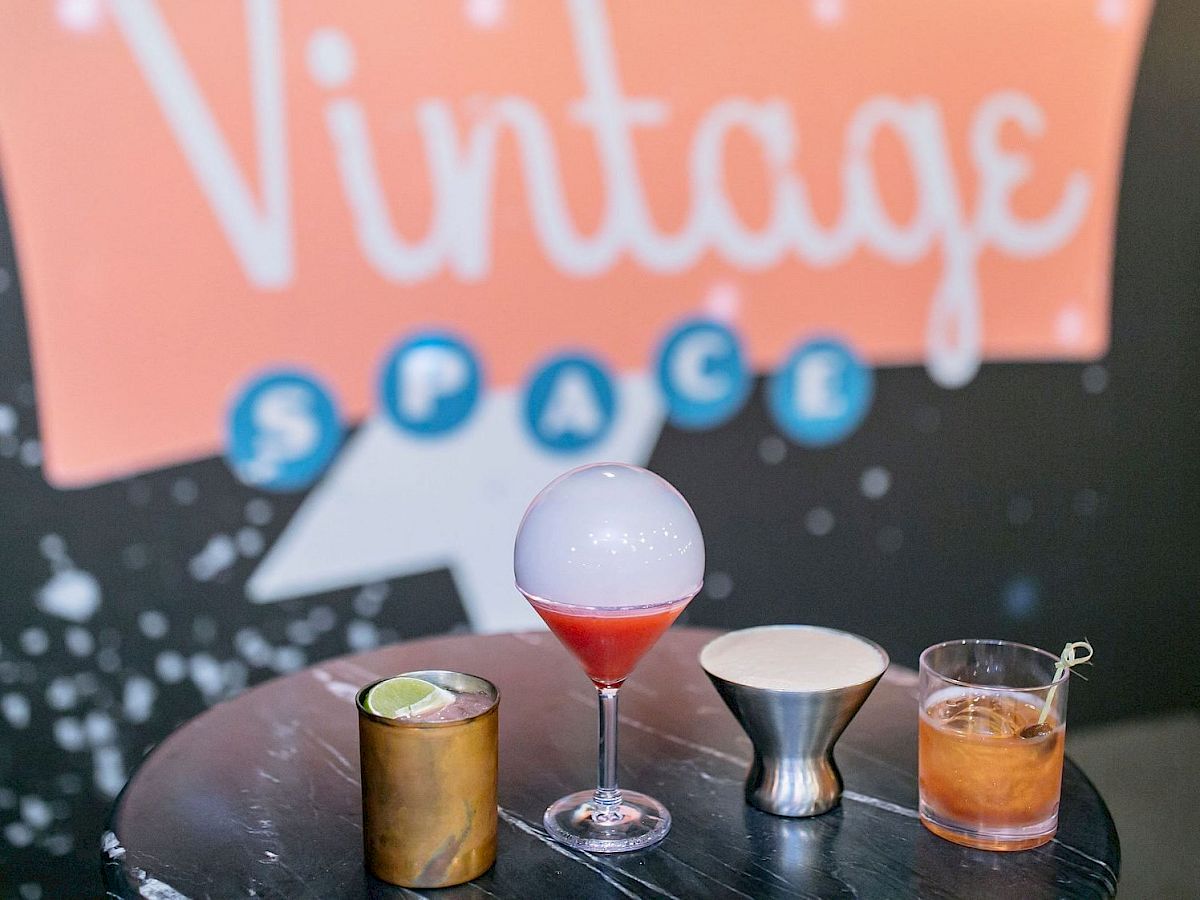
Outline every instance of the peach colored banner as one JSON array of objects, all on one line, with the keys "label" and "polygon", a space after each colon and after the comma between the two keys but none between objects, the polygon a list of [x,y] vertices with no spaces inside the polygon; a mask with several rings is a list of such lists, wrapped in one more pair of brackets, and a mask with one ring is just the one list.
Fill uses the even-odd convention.
[{"label": "peach colored banner", "polygon": [[623,370],[646,370],[664,330],[699,307],[715,283],[732,283],[743,300],[737,322],[756,367],[770,369],[806,334],[838,333],[875,365],[924,364],[940,385],[967,383],[982,360],[1093,359],[1108,347],[1110,253],[1127,112],[1150,2],[1007,0],[821,0],[754,3],[467,0],[463,3],[74,1],[0,5],[0,159],[30,327],[47,477],[69,487],[220,452],[226,407],[235,388],[268,364],[299,364],[331,384],[351,420],[371,409],[378,362],[399,337],[425,324],[452,327],[478,350],[489,387],[522,382],[537,361],[560,347],[588,348]]}]

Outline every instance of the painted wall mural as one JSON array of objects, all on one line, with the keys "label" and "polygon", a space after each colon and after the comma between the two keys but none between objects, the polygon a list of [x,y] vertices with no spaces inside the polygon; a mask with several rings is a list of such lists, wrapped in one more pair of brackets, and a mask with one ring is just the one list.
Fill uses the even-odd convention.
[{"label": "painted wall mural", "polygon": [[[653,465],[693,499],[711,552],[705,590],[686,614],[694,625],[807,620],[871,632],[899,659],[949,632],[1004,629],[1035,642],[1086,626],[1103,639],[1120,579],[1106,548],[1129,543],[1110,529],[1152,495],[1122,486],[1157,425],[1120,431],[1113,422],[1139,419],[1141,332],[1121,319],[1119,231],[1192,196],[1143,186],[1143,219],[1126,211],[1130,165],[1163,166],[1145,140],[1182,115],[1130,126],[1144,47],[1162,28],[1150,0],[765,2],[734,12],[719,4],[493,0],[333,5],[306,0],[57,0],[0,6],[0,154],[4,234],[0,257],[0,511],[11,538],[0,545],[0,847],[0,894],[64,896],[98,852],[87,837],[145,749],[180,720],[261,680],[337,654],[455,628],[498,632],[540,624],[512,584],[511,540],[527,500],[564,468],[603,459]],[[1146,300],[1143,314],[1177,325],[1185,280],[1154,262],[1174,287]],[[1186,54],[1167,48],[1150,57],[1168,69]],[[1174,461],[1192,444],[1171,432]]]}]

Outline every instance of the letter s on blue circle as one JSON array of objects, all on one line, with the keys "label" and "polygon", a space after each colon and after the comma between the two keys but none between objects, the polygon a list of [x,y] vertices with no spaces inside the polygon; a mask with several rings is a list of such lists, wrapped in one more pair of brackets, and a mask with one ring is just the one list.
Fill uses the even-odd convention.
[{"label": "letter s on blue circle", "polygon": [[342,429],[337,408],[331,393],[315,377],[298,370],[280,369],[263,373],[250,380],[235,397],[227,418],[226,459],[235,475],[247,485],[274,491],[300,490],[312,483],[333,458],[341,441]]}]

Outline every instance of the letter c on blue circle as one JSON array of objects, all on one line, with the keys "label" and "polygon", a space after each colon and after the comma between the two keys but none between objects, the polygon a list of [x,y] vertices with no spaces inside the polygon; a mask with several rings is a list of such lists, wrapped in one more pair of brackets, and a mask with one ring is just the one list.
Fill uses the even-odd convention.
[{"label": "letter c on blue circle", "polygon": [[684,429],[701,430],[716,427],[734,416],[741,409],[750,393],[751,381],[739,340],[733,331],[716,321],[705,319],[691,319],[672,329],[663,342],[658,355],[657,374],[659,385],[667,404],[671,424]]},{"label": "letter c on blue circle", "polygon": [[866,416],[873,398],[873,372],[848,345],[837,340],[825,338],[807,341],[795,349],[785,362],[772,376],[768,385],[768,407],[778,427],[797,444],[815,447],[827,446],[841,441],[855,430]]},{"label": "letter c on blue circle", "polygon": [[388,354],[380,370],[379,387],[381,405],[392,422],[404,431],[418,437],[436,437],[444,435],[463,425],[471,414],[479,398],[482,379],[481,369],[476,356],[467,344],[453,335],[441,332],[427,332],[412,336],[399,344]]}]

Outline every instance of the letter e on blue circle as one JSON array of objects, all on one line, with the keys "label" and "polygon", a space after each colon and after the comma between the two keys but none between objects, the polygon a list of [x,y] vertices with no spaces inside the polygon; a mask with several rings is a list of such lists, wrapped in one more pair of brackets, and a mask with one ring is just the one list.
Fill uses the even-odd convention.
[{"label": "letter e on blue circle", "polygon": [[873,372],[848,345],[834,339],[818,339],[801,344],[773,375],[768,386],[768,406],[778,427],[797,444],[818,447],[837,443],[854,431],[866,416],[873,397]]},{"label": "letter e on blue circle", "polygon": [[227,420],[227,461],[237,477],[246,484],[273,491],[289,491],[301,489],[312,483],[333,458],[341,441],[342,430],[336,405],[330,392],[314,377],[296,370],[277,370],[260,375],[248,382],[236,397]]},{"label": "letter e on blue circle", "polygon": [[468,345],[454,336],[443,333],[423,333],[405,340],[390,352],[381,368],[379,389],[382,406],[393,423],[413,435],[425,437],[441,436],[463,425],[472,413],[480,395],[482,376],[478,360]]},{"label": "letter e on blue circle", "polygon": [[533,376],[526,391],[525,408],[526,424],[539,444],[552,451],[567,453],[581,451],[600,441],[612,427],[616,408],[616,400],[611,377],[598,361],[583,355],[559,356],[541,367]]},{"label": "letter e on blue circle", "polygon": [[698,430],[716,427],[734,416],[744,404],[750,392],[751,380],[737,336],[725,326],[712,320],[696,319],[684,322],[669,333],[661,346],[658,358],[657,373],[660,388],[667,403],[669,419],[676,427]]}]

